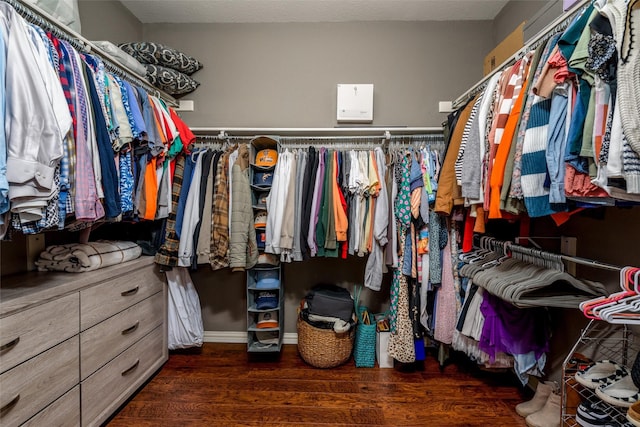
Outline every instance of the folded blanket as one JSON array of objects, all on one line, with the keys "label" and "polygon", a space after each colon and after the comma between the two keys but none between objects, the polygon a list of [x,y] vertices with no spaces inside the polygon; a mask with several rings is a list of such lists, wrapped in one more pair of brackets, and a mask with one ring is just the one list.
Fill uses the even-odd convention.
[{"label": "folded blanket", "polygon": [[142,248],[133,242],[123,241],[111,241],[101,240],[84,244],[76,243],[60,245],[54,245],[47,248],[40,254],[39,258],[35,263],[39,271],[86,272],[113,265],[126,262],[138,258],[142,252]]}]

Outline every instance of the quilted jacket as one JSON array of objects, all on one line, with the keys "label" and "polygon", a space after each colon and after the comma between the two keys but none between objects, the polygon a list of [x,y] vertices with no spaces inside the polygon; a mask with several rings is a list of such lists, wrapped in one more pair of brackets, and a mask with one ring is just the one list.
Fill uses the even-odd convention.
[{"label": "quilted jacket", "polygon": [[232,169],[232,177],[233,181],[232,190],[232,204],[231,227],[229,261],[232,271],[242,271],[253,267],[257,263],[258,255],[258,251],[254,226],[254,220],[252,207],[251,190],[249,179],[249,153],[247,145],[243,144],[238,148],[239,152],[238,157]]}]

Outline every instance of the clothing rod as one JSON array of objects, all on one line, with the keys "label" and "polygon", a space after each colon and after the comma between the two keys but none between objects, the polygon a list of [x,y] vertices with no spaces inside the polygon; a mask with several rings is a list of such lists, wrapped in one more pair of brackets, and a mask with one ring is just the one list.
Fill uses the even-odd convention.
[{"label": "clothing rod", "polygon": [[[354,140],[352,141],[368,139],[368,140],[377,139],[384,140],[384,136],[379,135],[345,136],[319,136],[315,135],[303,136],[278,136],[279,141],[283,144],[287,143],[296,144],[304,144],[304,142],[315,140]],[[252,140],[256,135],[196,135],[196,139],[212,140],[216,140],[218,141],[227,139],[232,140]],[[391,139],[402,138],[402,137],[391,136]],[[433,137],[433,135],[428,135],[429,137]]]},{"label": "clothing rod", "polygon": [[[342,136],[331,135],[323,136],[312,135],[306,136],[278,136],[278,145],[283,148],[290,148],[294,149],[308,146],[321,147],[327,145],[335,149],[372,149],[377,147],[386,148],[402,147],[419,143],[423,143],[431,147],[440,148],[444,147],[444,139],[442,134],[408,134],[406,135],[399,135],[389,136],[388,139],[380,135],[360,135],[356,136],[352,135]],[[249,141],[256,136],[252,134],[239,136],[235,135],[230,136],[225,134],[223,135],[218,134],[200,135],[196,134],[196,140],[195,147],[205,147],[209,145],[222,145],[229,141]]]},{"label": "clothing rod", "polygon": [[361,135],[353,136],[355,135],[339,136],[332,135],[326,136],[319,136],[315,135],[311,136],[284,136],[280,137],[281,143],[303,143],[310,140],[344,140],[351,141],[366,140],[370,141],[378,139],[381,144],[388,140],[392,142],[400,142],[406,138],[418,139],[425,138],[437,138],[438,135],[430,134],[411,134],[409,135],[392,135],[386,139],[384,135]]},{"label": "clothing rod", "polygon": [[584,258],[565,255],[560,255],[561,259],[578,264],[584,265],[596,268],[604,269],[614,271],[620,271],[623,267],[601,262]]},{"label": "clothing rod", "polygon": [[157,97],[162,99],[171,106],[176,107],[180,104],[170,95],[147,82],[145,77],[138,74],[123,64],[121,64],[111,55],[104,51],[75,31],[63,24],[57,19],[47,12],[35,4],[27,3],[21,0],[1,0],[12,6],[22,17],[38,26],[45,26],[44,30],[49,30],[57,37],[65,40],[84,53],[93,53],[100,57],[109,71],[135,84],[144,88],[149,93]]},{"label": "clothing rod", "polygon": [[[532,251],[542,252],[550,254],[554,256],[558,256],[563,260],[577,264],[603,269],[615,271],[620,271],[623,267],[598,261],[585,258],[568,255],[554,253],[544,250],[536,249]],[[529,248],[525,247],[515,244],[511,244],[507,247],[512,251],[518,252],[524,254],[528,253],[533,250]]]},{"label": "clothing rod", "polygon": [[[474,247],[483,249],[490,248],[493,250],[499,246],[507,249],[508,250],[517,252],[521,254],[533,254],[536,252],[540,253],[541,252],[560,257],[562,260],[591,267],[596,268],[614,271],[620,271],[623,267],[598,261],[580,257],[554,253],[549,251],[529,248],[507,241],[501,241],[491,237],[474,235]],[[478,243],[476,237],[480,239]]]},{"label": "clothing rod", "polygon": [[191,127],[192,131],[197,134],[217,134],[224,138],[230,134],[241,135],[277,135],[282,137],[291,136],[299,137],[306,136],[329,136],[339,134],[352,135],[355,133],[365,136],[372,136],[391,137],[392,134],[397,135],[408,135],[421,133],[426,134],[436,134],[444,132],[442,127],[405,127],[400,126],[396,127],[333,127],[285,128],[265,127],[261,128],[239,127]]},{"label": "clothing rod", "polygon": [[220,141],[224,139],[225,140],[250,140],[254,138],[255,137],[251,135],[237,136],[230,135],[232,136],[227,135],[223,136],[217,135],[200,135],[196,134],[196,139],[203,140]]},{"label": "clothing rod", "polygon": [[573,9],[563,14],[546,26],[534,36],[526,42],[524,46],[503,62],[460,96],[453,102],[453,107],[458,108],[470,99],[480,87],[483,87],[494,74],[500,71],[527,53],[535,44],[548,35],[552,35],[555,29],[559,27],[563,23],[567,22],[582,11],[583,7],[590,3],[593,0],[581,0],[578,4],[573,7]]}]

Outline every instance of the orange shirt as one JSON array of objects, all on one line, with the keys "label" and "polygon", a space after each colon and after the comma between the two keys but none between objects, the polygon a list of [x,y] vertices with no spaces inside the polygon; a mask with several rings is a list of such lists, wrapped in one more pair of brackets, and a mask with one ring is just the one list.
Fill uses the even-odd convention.
[{"label": "orange shirt", "polygon": [[146,202],[143,218],[149,220],[154,220],[157,208],[158,183],[156,171],[156,157],[152,157],[150,161],[147,164],[145,169],[144,184],[144,191]]},{"label": "orange shirt", "polygon": [[347,239],[347,235],[348,221],[346,213],[343,207],[341,191],[337,183],[338,163],[337,152],[334,150],[333,155],[335,168],[332,168],[332,178],[333,193],[332,204],[335,221],[336,238],[337,242],[345,242]]}]

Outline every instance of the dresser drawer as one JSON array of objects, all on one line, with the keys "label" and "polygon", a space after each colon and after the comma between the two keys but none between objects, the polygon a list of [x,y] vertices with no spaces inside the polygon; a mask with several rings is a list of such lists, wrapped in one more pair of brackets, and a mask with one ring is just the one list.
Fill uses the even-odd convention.
[{"label": "dresser drawer", "polygon": [[38,427],[45,426],[68,427],[76,427],[80,425],[80,386],[76,385],[73,389],[66,393],[44,409],[35,416],[27,421],[22,427]]},{"label": "dresser drawer", "polygon": [[79,297],[77,292],[66,296],[34,307],[0,319],[0,372],[4,372],[40,353],[79,333]]},{"label": "dresser drawer", "polygon": [[31,359],[0,375],[0,424],[4,427],[18,425],[30,418],[79,383],[79,337],[75,336],[67,340]]},{"label": "dresser drawer", "polygon": [[99,425],[109,416],[156,370],[164,363],[164,326],[159,326],[143,338],[100,369],[81,383],[82,426]]},{"label": "dresser drawer", "polygon": [[146,298],[162,290],[164,282],[152,265],[138,271],[129,273],[123,276],[108,280],[95,286],[80,290],[80,330],[85,330],[94,325]]},{"label": "dresser drawer", "polygon": [[163,322],[165,309],[164,298],[164,293],[160,292],[140,302],[120,313],[82,332],[80,336],[81,372],[81,378],[83,380]]}]

